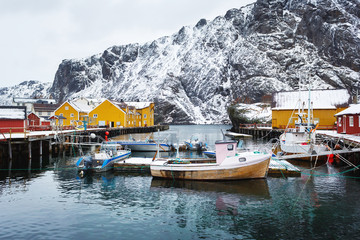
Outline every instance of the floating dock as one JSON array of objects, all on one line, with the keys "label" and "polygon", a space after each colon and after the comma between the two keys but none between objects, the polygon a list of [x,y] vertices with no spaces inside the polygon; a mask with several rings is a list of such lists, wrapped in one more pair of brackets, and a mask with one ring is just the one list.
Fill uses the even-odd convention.
[{"label": "floating dock", "polygon": [[[150,173],[150,165],[154,158],[146,158],[130,157],[132,158],[125,159],[114,163],[114,170],[117,171],[141,172],[145,172]],[[301,171],[296,167],[290,163],[284,160],[280,160],[272,158],[269,165],[268,176],[275,177],[301,177]],[[206,159],[208,158],[203,158]]]},{"label": "floating dock", "polygon": [[276,158],[272,157],[270,161],[268,173],[268,176],[277,177],[283,177],[281,176],[288,177],[300,177],[301,175],[301,171],[296,167],[287,161],[285,160],[280,160]]}]

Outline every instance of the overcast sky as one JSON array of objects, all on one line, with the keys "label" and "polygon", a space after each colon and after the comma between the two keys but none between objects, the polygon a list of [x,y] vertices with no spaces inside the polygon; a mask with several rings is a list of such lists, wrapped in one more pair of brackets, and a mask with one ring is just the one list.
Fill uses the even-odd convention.
[{"label": "overcast sky", "polygon": [[213,20],[216,16],[223,15],[231,8],[239,8],[255,1],[256,0],[101,0],[0,0],[0,27],[1,31],[0,44],[1,57],[0,61],[0,87],[12,86],[26,80],[38,80],[44,82],[52,82],[59,64],[63,59],[82,58],[97,54],[114,45],[121,45],[131,43],[142,43],[175,33],[183,26],[193,26],[202,18]]}]

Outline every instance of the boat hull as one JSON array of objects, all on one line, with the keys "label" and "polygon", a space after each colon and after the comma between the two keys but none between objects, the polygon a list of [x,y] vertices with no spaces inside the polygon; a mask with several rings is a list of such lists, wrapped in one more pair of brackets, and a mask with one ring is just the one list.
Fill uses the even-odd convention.
[{"label": "boat hull", "polygon": [[131,151],[124,151],[124,152],[112,158],[103,159],[101,158],[91,158],[88,160],[92,162],[91,163],[88,167],[87,164],[83,161],[87,158],[80,158],[76,164],[77,167],[79,171],[101,172],[105,172],[110,170],[113,169],[114,165],[115,162],[127,158],[131,155]]},{"label": "boat hull", "polygon": [[[131,149],[132,152],[156,152],[158,147],[158,145],[155,143],[141,143],[123,142],[118,142],[122,145],[126,147],[125,148]],[[171,150],[171,146],[167,144],[159,144],[159,150],[159,151],[164,152],[170,151]]]},{"label": "boat hull", "polygon": [[254,179],[259,178],[265,178],[267,175],[268,168],[270,160],[270,156],[265,154],[262,158],[257,161],[250,164],[239,164],[236,166],[223,166],[215,164],[199,164],[172,164],[164,165],[158,164],[150,166],[151,175],[154,177],[172,179],[197,180],[221,181],[226,180]]}]

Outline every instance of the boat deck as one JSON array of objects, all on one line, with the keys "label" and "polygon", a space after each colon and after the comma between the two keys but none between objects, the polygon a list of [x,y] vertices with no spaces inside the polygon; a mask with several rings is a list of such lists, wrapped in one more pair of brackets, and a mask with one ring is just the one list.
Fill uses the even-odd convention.
[{"label": "boat deck", "polygon": [[[150,165],[153,159],[154,158],[144,158],[132,157],[114,163],[114,170],[118,171],[141,172],[150,172]],[[301,177],[301,171],[296,167],[290,163],[284,160],[280,160],[271,158],[269,166],[268,176],[273,177],[282,177],[280,176],[289,177]]]}]

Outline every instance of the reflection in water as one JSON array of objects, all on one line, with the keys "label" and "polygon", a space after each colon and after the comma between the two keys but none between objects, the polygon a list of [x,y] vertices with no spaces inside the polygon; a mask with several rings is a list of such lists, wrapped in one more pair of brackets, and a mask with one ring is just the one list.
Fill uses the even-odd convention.
[{"label": "reflection in water", "polygon": [[236,181],[216,182],[194,181],[177,181],[162,179],[153,178],[151,182],[151,186],[152,190],[157,190],[162,191],[167,189],[190,190],[195,194],[201,194],[201,192],[216,193],[216,198],[215,205],[219,215],[237,215],[240,202],[247,202],[252,199],[260,200],[263,199],[269,199],[270,195],[266,179],[246,180]]},{"label": "reflection in water", "polygon": [[208,192],[227,193],[238,194],[246,196],[256,196],[260,198],[270,198],[270,195],[266,179],[244,180],[236,181],[220,181],[222,182],[212,181],[176,181],[164,179],[153,178],[151,182],[151,188],[154,189],[158,188],[161,190],[168,188],[175,188],[188,190],[192,190],[198,192]]}]

